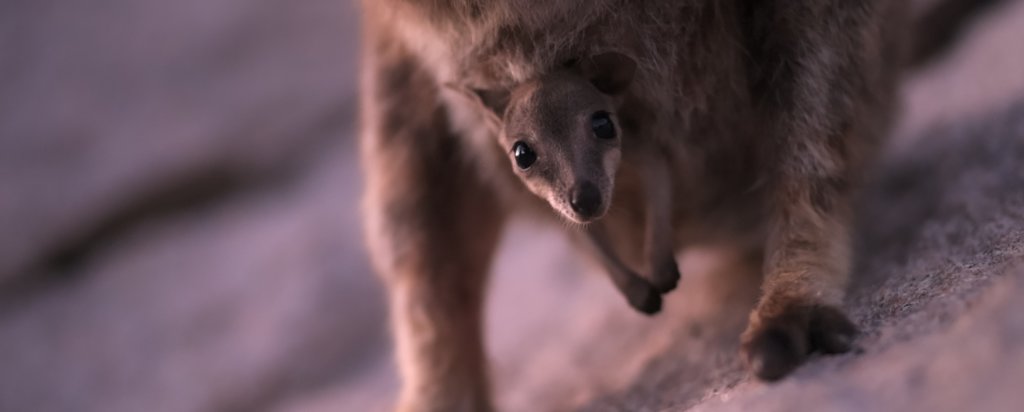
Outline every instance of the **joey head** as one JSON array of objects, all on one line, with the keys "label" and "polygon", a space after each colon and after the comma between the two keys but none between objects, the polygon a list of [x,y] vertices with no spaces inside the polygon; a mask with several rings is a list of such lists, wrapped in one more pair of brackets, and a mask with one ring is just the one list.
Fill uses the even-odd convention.
[{"label": "joey head", "polygon": [[[671,179],[668,162],[648,136],[627,134],[635,130],[623,130],[618,113],[637,67],[629,56],[611,52],[576,61],[507,90],[472,90],[472,95],[487,111],[487,115],[498,128],[498,145],[507,152],[514,173],[531,192],[543,199],[565,220],[584,226],[587,246],[608,271],[613,282],[633,307],[649,315],[660,310],[662,293],[672,290],[680,277],[673,253],[671,211]],[[617,171],[622,160],[624,139],[631,139],[630,146],[639,152],[633,158],[646,160],[638,168],[643,172],[647,219],[647,247],[652,273],[649,280],[639,276],[617,257],[599,219],[605,215],[611,205]]]}]

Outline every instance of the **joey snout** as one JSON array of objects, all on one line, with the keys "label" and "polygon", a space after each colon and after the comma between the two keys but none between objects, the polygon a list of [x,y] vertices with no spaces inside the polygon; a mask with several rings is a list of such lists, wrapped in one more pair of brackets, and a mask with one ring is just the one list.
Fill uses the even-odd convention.
[{"label": "joey snout", "polygon": [[603,215],[604,209],[600,189],[596,185],[589,181],[583,181],[573,186],[569,194],[569,202],[578,219],[585,222],[595,219]]}]

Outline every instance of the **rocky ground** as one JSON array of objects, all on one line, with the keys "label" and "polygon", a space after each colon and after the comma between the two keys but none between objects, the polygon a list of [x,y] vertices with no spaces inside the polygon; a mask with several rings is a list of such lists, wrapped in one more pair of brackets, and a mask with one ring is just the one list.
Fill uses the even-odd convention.
[{"label": "rocky ground", "polygon": [[[82,5],[33,0],[9,0],[0,5],[0,349],[0,411],[386,411],[398,387],[390,355],[382,291],[368,267],[361,242],[357,206],[360,181],[353,137],[357,15],[345,1],[223,0],[138,1],[98,0]],[[815,359],[778,385],[751,381],[736,359],[737,337],[756,295],[756,282],[733,277],[710,250],[683,254],[684,279],[657,318],[645,318],[630,311],[596,270],[579,262],[556,229],[519,221],[505,238],[495,269],[487,332],[498,404],[507,411],[858,410],[1017,411],[1024,368],[1024,272],[1024,6],[1023,2],[1012,2],[985,15],[947,56],[907,79],[905,116],[861,207],[855,281],[846,305],[865,333],[855,354]]]}]

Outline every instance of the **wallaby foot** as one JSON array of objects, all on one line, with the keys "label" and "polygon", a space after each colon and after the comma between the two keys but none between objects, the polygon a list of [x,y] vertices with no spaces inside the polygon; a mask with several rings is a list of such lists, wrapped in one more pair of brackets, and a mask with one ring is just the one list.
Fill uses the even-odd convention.
[{"label": "wallaby foot", "polygon": [[757,311],[751,316],[751,322],[742,337],[741,355],[755,376],[766,381],[775,381],[787,375],[804,362],[809,354],[816,352],[830,354],[845,353],[852,349],[854,340],[858,332],[857,328],[840,309],[829,305],[810,303],[794,303],[787,306],[777,313],[762,318]]}]

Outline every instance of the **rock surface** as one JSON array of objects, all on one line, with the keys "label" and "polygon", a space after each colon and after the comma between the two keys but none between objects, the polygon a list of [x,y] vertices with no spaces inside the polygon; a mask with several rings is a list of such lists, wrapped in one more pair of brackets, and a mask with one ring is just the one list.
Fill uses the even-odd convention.
[{"label": "rock surface", "polygon": [[[97,0],[87,5],[11,0],[0,5],[0,318],[0,411],[386,411],[397,389],[388,340],[383,293],[365,260],[357,215],[360,180],[353,139],[357,14],[345,1],[223,0],[145,1]],[[756,280],[737,278],[708,251],[696,250],[681,256],[685,277],[659,317],[645,318],[629,310],[596,270],[577,259],[557,229],[519,221],[505,237],[494,271],[487,332],[498,404],[506,411],[958,410],[1011,411],[1024,400],[1018,388],[1024,371],[1024,237],[1024,51],[1024,3],[1016,1],[986,15],[945,58],[907,79],[905,116],[860,209],[856,279],[846,305],[865,332],[856,354],[814,359],[781,383],[769,385],[751,380],[736,359],[737,337],[758,293]]]}]

